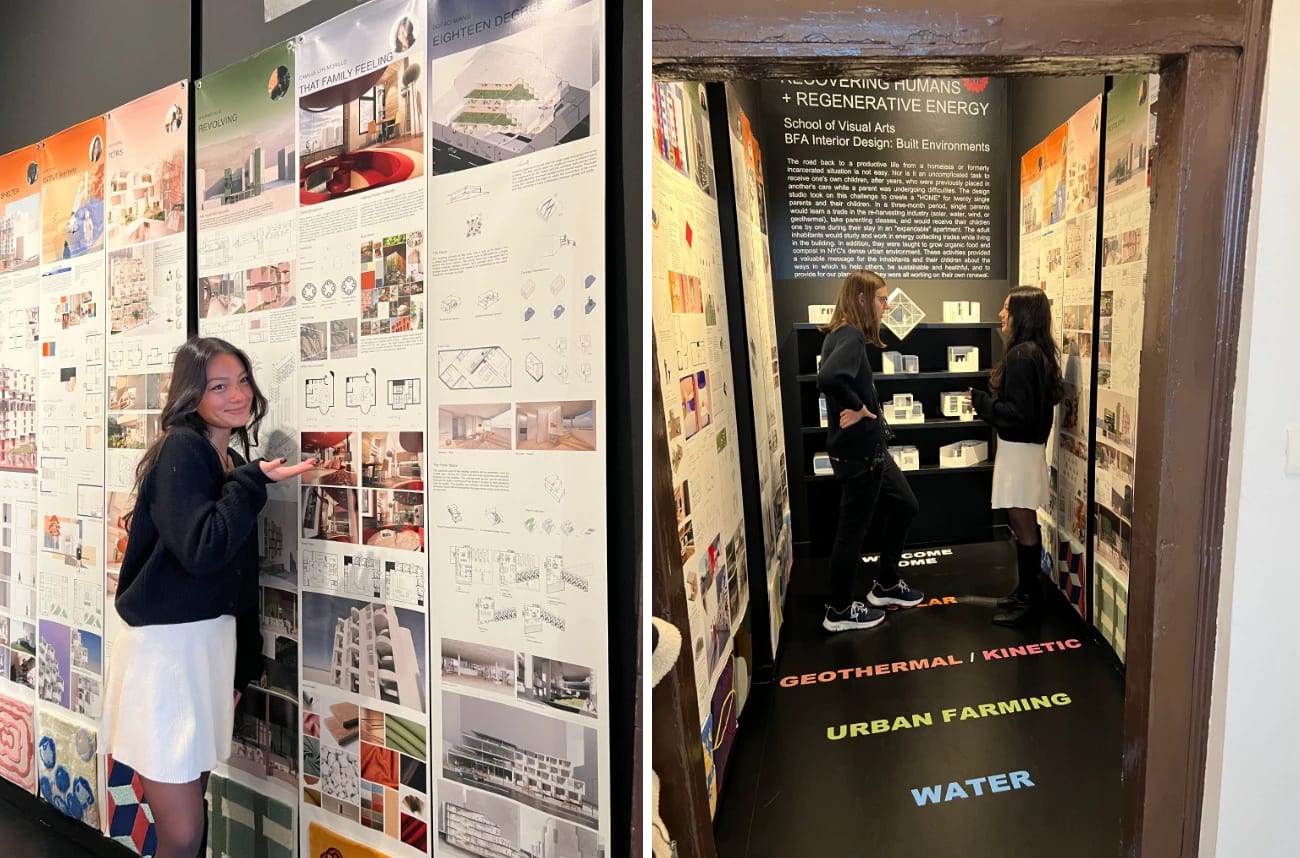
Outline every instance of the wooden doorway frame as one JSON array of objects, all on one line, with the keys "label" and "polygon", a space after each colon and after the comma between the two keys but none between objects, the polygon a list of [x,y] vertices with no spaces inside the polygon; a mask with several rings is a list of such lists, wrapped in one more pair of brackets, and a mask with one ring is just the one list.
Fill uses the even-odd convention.
[{"label": "wooden doorway frame", "polygon": [[[920,9],[898,2],[865,12],[839,0],[803,0],[802,8],[740,0],[656,0],[653,8],[651,61],[655,79],[695,80],[992,75],[1090,75],[1161,72],[1142,355],[1133,542],[1129,598],[1120,856],[1198,856],[1199,852],[1217,615],[1228,458],[1245,251],[1271,0],[1071,0],[1042,4],[931,0]],[[674,820],[678,839],[712,853],[711,823],[706,811],[703,819]],[[654,455],[652,487],[669,465]],[[654,592],[673,576],[656,567]],[[656,614],[669,613],[669,604],[656,598]]]}]

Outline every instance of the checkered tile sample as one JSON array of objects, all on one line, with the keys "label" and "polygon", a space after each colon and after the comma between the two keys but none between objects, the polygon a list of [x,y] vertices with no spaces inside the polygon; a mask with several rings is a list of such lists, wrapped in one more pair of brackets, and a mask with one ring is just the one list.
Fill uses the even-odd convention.
[{"label": "checkered tile sample", "polygon": [[213,773],[209,781],[209,858],[295,858],[295,843],[293,834],[294,814],[290,806],[267,797]]},{"label": "checkered tile sample", "polygon": [[150,809],[144,800],[143,787],[139,777],[133,769],[109,755],[107,759],[107,782],[106,799],[109,822],[109,838],[138,854],[147,858],[156,852],[156,834]]}]

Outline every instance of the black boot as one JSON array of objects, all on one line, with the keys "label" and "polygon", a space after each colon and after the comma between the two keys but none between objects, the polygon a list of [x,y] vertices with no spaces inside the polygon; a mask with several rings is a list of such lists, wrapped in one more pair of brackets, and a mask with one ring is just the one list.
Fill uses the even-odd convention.
[{"label": "black boot", "polygon": [[[1036,579],[1031,579],[1027,582],[1025,576],[1019,566],[1019,549],[1023,546],[1013,538],[1013,544],[1017,548],[1018,566],[1017,585],[1011,593],[997,600],[996,607],[1002,611],[1020,606],[1028,599],[1029,590],[1035,589]],[[1034,527],[1039,536],[1038,541],[1041,545],[1041,529]]]},{"label": "black boot", "polygon": [[992,620],[994,624],[1006,626],[1021,626],[1035,622],[1041,617],[1042,605],[1042,593],[1040,577],[1041,544],[1027,545],[1017,544],[1018,577],[1019,581],[1016,592],[1006,600],[1010,604],[1000,605]]}]

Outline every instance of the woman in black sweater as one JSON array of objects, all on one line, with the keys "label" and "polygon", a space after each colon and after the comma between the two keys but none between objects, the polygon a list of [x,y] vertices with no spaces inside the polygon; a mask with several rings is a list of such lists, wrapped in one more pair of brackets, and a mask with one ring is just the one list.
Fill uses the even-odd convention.
[{"label": "woman in black sweater", "polygon": [[[177,350],[159,435],[144,454],[136,470],[136,502],[128,523],[128,537],[114,606],[124,623],[114,642],[104,701],[106,750],[140,774],[158,838],[156,858],[194,858],[201,846],[206,818],[204,796],[209,771],[230,754],[235,708],[243,689],[261,673],[261,635],[259,627],[257,517],[267,500],[266,485],[296,476],[314,466],[312,459],[289,467],[283,459],[246,461],[268,403],[254,382],[247,356],[229,343],[215,338],[192,338]],[[230,447],[233,434],[239,438],[242,455]]]},{"label": "woman in black sweater", "polygon": [[[918,511],[917,501],[900,469],[889,454],[866,345],[883,346],[879,336],[880,320],[889,307],[885,281],[872,271],[858,270],[845,277],[830,321],[827,326],[816,383],[827,400],[827,449],[834,473],[841,484],[840,515],[830,560],[831,597],[822,625],[830,632],[873,627],[884,620],[883,607],[915,607],[924,596],[901,580],[896,573],[910,523]],[[852,599],[853,577],[874,514],[882,516],[879,573],[866,599],[874,608]]]},{"label": "woman in black sweater", "polygon": [[992,508],[1005,509],[1017,543],[1018,584],[1014,592],[1000,601],[992,622],[1014,627],[1036,620],[1041,613],[1042,591],[1038,580],[1040,569],[1041,539],[1036,510],[1048,503],[1050,492],[1045,444],[1052,429],[1055,405],[1062,400],[1064,391],[1057,344],[1053,336],[1050,303],[1040,288],[1022,286],[1011,290],[999,315],[1007,350],[990,377],[990,392],[974,390],[970,393],[975,412],[997,430],[998,444],[994,467]]}]

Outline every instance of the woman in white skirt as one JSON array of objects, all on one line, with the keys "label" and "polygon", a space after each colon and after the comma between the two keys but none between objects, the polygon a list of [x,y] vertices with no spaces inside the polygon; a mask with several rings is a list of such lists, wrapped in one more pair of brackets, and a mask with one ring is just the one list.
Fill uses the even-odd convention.
[{"label": "woman in white skirt", "polygon": [[1052,333],[1051,305],[1042,289],[1022,286],[1011,290],[999,315],[1006,347],[1004,357],[990,375],[989,392],[971,390],[972,405],[977,415],[995,428],[999,437],[993,475],[992,508],[1005,509],[1017,544],[1018,583],[1015,591],[1000,601],[992,622],[1000,625],[1017,626],[1035,621],[1041,616],[1042,592],[1039,580],[1041,540],[1036,511],[1050,499],[1045,445],[1051,431],[1056,406],[1064,394],[1058,347]]},{"label": "woman in white skirt", "polygon": [[[261,636],[259,631],[257,517],[267,500],[266,485],[310,470],[313,459],[290,467],[283,460],[246,462],[268,403],[255,384],[247,355],[227,342],[213,338],[191,338],[177,351],[168,391],[149,395],[166,398],[158,435],[145,452],[136,471],[136,504],[128,519],[128,536],[114,605],[123,622],[111,653],[104,702],[105,749],[140,775],[159,839],[155,858],[195,858],[202,848],[206,822],[205,792],[209,771],[230,755],[235,709],[243,689],[261,673]],[[232,434],[238,437],[243,455],[231,448]]]}]

